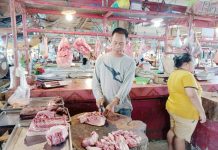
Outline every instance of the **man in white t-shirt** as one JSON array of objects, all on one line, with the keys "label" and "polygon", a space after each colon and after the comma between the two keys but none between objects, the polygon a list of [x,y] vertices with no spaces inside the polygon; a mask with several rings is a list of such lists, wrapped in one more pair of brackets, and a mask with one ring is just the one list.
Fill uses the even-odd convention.
[{"label": "man in white t-shirt", "polygon": [[135,75],[135,71],[136,65],[134,59],[124,54],[125,47],[127,42],[128,34],[127,30],[120,28],[116,28],[112,34],[112,39],[111,44],[112,50],[109,52],[99,57],[96,61],[95,70],[93,75],[93,79],[92,83],[93,93],[96,99],[96,104],[98,108],[102,105],[105,105],[107,110],[112,112],[116,112],[127,116],[131,116],[132,108],[131,100],[129,96],[129,92],[130,92]]}]

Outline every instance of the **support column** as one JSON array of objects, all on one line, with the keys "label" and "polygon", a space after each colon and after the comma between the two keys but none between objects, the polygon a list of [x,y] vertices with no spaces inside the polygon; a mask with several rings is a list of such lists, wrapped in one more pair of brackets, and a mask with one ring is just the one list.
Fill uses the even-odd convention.
[{"label": "support column", "polygon": [[26,69],[28,73],[28,75],[32,74],[30,73],[29,62],[29,45],[28,41],[27,28],[27,20],[26,22],[27,18],[26,20],[27,17],[25,8],[21,8],[23,9],[22,14],[22,18],[23,32],[24,47],[25,53],[26,65]]},{"label": "support column", "polygon": [[167,22],[165,29],[165,33],[164,42],[165,46],[164,44],[165,49],[164,47],[165,50],[164,51],[165,54],[167,52],[168,44],[168,34],[169,26]]},{"label": "support column", "polygon": [[19,86],[19,79],[20,78],[16,77],[16,70],[18,66],[19,61],[18,60],[18,55],[17,40],[17,35],[16,20],[15,4],[15,0],[10,0],[10,9],[11,23],[12,33],[13,39],[13,43],[14,59],[14,71],[13,75],[15,76],[13,76],[15,83],[13,88],[15,88]]}]

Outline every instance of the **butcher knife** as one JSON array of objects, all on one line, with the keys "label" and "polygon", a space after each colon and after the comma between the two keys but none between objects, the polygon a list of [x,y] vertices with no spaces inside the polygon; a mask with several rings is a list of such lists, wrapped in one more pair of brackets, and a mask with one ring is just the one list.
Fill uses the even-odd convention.
[{"label": "butcher knife", "polygon": [[[99,110],[100,113],[106,117],[107,117],[107,115],[109,111],[106,109],[105,109],[103,105],[100,105]],[[106,119],[105,124],[105,126],[108,127],[109,125]]]},{"label": "butcher knife", "polygon": [[104,113],[105,109],[103,105],[100,105],[99,110],[99,112]]},{"label": "butcher knife", "polygon": [[99,113],[100,111],[106,118],[107,116],[109,111],[107,110],[109,109],[105,109],[103,105],[100,105],[99,109]]}]

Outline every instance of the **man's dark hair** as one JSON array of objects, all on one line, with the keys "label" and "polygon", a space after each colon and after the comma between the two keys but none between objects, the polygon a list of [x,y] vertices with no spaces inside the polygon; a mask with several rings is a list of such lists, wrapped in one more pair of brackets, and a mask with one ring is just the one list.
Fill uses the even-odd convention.
[{"label": "man's dark hair", "polygon": [[127,39],[128,37],[128,31],[126,29],[122,28],[117,28],[113,30],[112,35],[112,36],[116,33],[120,34],[124,34]]},{"label": "man's dark hair", "polygon": [[173,58],[175,67],[180,68],[183,64],[184,63],[188,63],[192,61],[192,56],[188,53],[183,53],[182,55],[178,56],[176,56]]}]

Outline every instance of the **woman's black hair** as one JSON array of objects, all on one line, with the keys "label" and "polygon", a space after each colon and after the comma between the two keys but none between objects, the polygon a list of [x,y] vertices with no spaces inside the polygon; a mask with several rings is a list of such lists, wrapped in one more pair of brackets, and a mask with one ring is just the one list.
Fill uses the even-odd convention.
[{"label": "woman's black hair", "polygon": [[188,63],[192,61],[192,56],[188,53],[183,53],[182,55],[178,56],[176,56],[173,58],[175,67],[180,68],[183,64],[184,63]]}]

